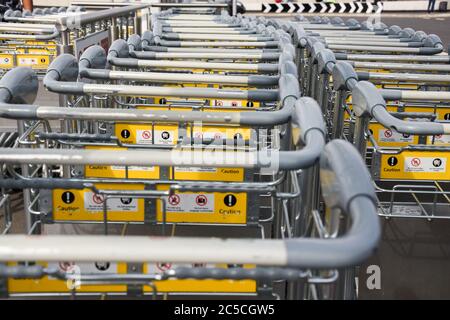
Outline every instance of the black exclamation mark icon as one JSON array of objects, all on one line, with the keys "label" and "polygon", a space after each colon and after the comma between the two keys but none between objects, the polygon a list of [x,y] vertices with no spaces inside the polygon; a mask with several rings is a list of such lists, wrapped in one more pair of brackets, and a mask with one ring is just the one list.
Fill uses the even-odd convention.
[{"label": "black exclamation mark icon", "polygon": [[388,158],[388,162],[387,160],[389,166],[393,166],[397,165],[398,161],[398,159],[396,157],[392,156]]},{"label": "black exclamation mark icon", "polygon": [[229,194],[225,196],[224,200],[224,204],[229,207],[231,207],[235,206],[237,201],[236,197],[232,194]]}]

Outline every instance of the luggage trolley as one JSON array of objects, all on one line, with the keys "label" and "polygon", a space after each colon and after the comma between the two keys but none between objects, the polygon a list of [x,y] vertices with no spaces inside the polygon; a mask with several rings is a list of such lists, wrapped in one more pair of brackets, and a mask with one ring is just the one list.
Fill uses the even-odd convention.
[{"label": "luggage trolley", "polygon": [[[298,169],[300,165],[300,162],[304,164],[308,163],[312,163],[320,153],[321,148],[320,145],[323,144],[323,133],[324,131],[321,122],[321,118],[319,109],[317,105],[315,105],[313,101],[308,99],[301,99],[301,101],[298,101],[294,110],[298,115],[297,119],[305,119],[294,126],[297,127],[302,131],[303,139],[307,144],[304,148],[299,151],[289,151],[282,157],[280,157],[280,169],[284,169],[287,164],[287,169],[294,170]],[[139,155],[150,152],[153,156],[148,155],[153,159],[157,160],[154,164],[160,165],[161,164],[166,164],[169,159],[157,155],[161,152],[163,153],[167,153],[161,150],[141,151],[114,151],[92,152],[84,150],[73,150],[77,157],[81,154],[89,155],[88,154],[99,156],[105,159],[109,159],[103,164],[110,164],[108,163],[118,164],[135,165],[137,164],[142,165],[142,159],[138,161],[136,157]],[[62,186],[60,182],[64,181],[63,180],[57,179],[48,179],[44,182],[43,180],[39,179],[33,179],[29,180],[25,179],[26,180],[19,181],[19,184],[28,181],[31,183],[35,183],[39,181],[44,183],[45,187],[48,187],[54,183],[56,183],[52,187],[57,188]],[[13,89],[17,83],[13,84],[12,81],[17,81],[18,78],[17,75],[13,73],[4,77],[2,81],[6,84],[9,89],[9,92],[19,92]],[[46,164],[51,165],[51,163],[56,164],[57,161],[59,165],[64,164],[73,164],[74,158],[71,159],[66,162],[65,161],[61,162],[60,157],[56,156],[60,160],[56,160],[56,162],[45,160]],[[263,160],[260,150],[257,154],[259,160],[252,164],[251,166],[261,166],[263,163],[259,161]],[[289,90],[289,95],[287,96],[285,101],[291,105],[295,102],[294,96],[291,95]],[[43,148],[43,153],[51,154],[55,155],[55,151],[58,149],[44,150]],[[64,180],[66,182],[72,187],[76,186],[75,180]],[[297,158],[299,162],[295,161],[288,160],[289,156],[289,153]],[[89,156],[82,161],[86,164],[91,163],[92,158]],[[226,188],[242,190],[242,186],[227,186]],[[124,157],[118,157],[117,152],[126,152],[128,156]],[[198,158],[190,158],[194,165],[199,165]],[[79,181],[78,188],[85,188],[87,185],[83,182]],[[54,111],[63,110],[63,114],[71,109],[64,111],[63,108],[53,108]],[[109,114],[115,119],[120,118],[117,113],[113,115]],[[59,119],[63,116],[61,114],[57,115],[55,113],[54,117]],[[14,101],[20,101],[19,97],[12,99],[12,97],[8,97]],[[105,195],[113,196],[114,192],[110,193],[106,192]],[[28,96],[22,96],[22,100],[31,98]],[[73,152],[69,150],[61,149],[62,152]],[[84,110],[80,117],[85,117],[86,115]],[[24,69],[17,69],[17,72],[24,72]],[[19,90],[23,94],[31,91],[27,91]],[[164,193],[160,193],[160,195],[168,195],[165,191]],[[284,106],[284,108],[292,109],[292,107]],[[131,110],[123,110],[123,112],[127,113]],[[18,81],[23,85],[26,82],[22,81]],[[119,158],[123,159],[118,162],[114,159],[119,159]],[[245,115],[243,118],[241,114],[241,121],[245,119]],[[30,115],[26,115],[25,118],[29,119]],[[159,193],[151,192],[154,196]],[[57,59],[61,59],[68,56],[63,56]],[[189,162],[182,165],[191,165]],[[290,81],[287,83],[295,83],[295,81]],[[38,109],[46,107],[34,107]],[[203,114],[206,116],[205,119],[208,119],[207,114]],[[96,161],[96,165],[102,163]],[[189,153],[196,151],[185,151]],[[68,70],[66,67],[61,70]],[[312,147],[312,150],[306,150],[311,147]],[[54,63],[59,63],[56,59]],[[123,192],[119,195],[124,196]],[[176,152],[176,150],[172,150],[171,152]],[[267,185],[264,185],[264,188],[267,188]],[[8,116],[16,116],[11,114]],[[322,140],[322,144],[318,142]],[[133,196],[137,196],[133,192]],[[94,109],[89,109],[97,112]],[[105,114],[108,114],[105,109]],[[40,149],[38,147],[35,151]],[[196,188],[203,188],[202,186]],[[358,192],[362,191],[360,188]],[[11,108],[14,105],[10,105]],[[308,135],[311,138],[307,138]],[[177,182],[178,185],[181,182]],[[180,152],[183,153],[182,149]],[[34,186],[37,187],[36,183]],[[48,109],[48,111],[53,112]],[[36,161],[42,161],[42,157],[41,160]],[[39,113],[38,111],[36,115]]]},{"label": "luggage trolley", "polygon": [[[65,64],[63,68],[60,62],[64,60],[62,59],[68,58],[68,56],[63,56],[54,61],[54,65],[57,66],[59,65],[59,69],[55,69],[55,67],[51,67],[50,70],[51,71],[55,71],[55,70],[60,73],[61,73],[62,70],[70,70],[70,68],[67,68],[67,66]],[[44,82],[49,88],[53,88],[54,86],[54,84],[48,84],[50,83],[46,77],[44,80]],[[86,56],[91,52],[99,49],[101,50],[100,48],[92,47],[90,50],[89,48],[87,52],[86,50]],[[157,76],[153,79],[156,81],[158,81],[158,74],[153,74],[153,77]],[[82,60],[84,62],[86,62],[86,60],[83,55]],[[165,80],[161,78],[159,78],[160,79],[159,81]],[[67,76],[63,76],[63,78],[67,78]],[[233,81],[235,81],[239,78],[234,78],[235,80]],[[292,83],[296,83],[295,79]],[[222,79],[226,79],[223,76]],[[240,96],[244,96],[245,98],[245,94]],[[96,70],[92,70],[90,71],[94,71]],[[271,80],[269,76],[269,80]],[[205,77],[202,78],[205,79]],[[148,79],[151,80],[151,78]],[[225,80],[223,81],[227,82]],[[94,60],[96,59],[91,59]],[[174,76],[173,74],[172,77]],[[97,71],[99,71],[98,69]],[[49,78],[51,78],[50,76]],[[174,79],[176,79],[175,77]],[[233,79],[232,77],[231,79]],[[43,136],[42,134],[41,136]],[[62,139],[61,137],[60,139]],[[70,71],[69,72],[70,74]],[[50,75],[50,72],[49,73]],[[294,73],[295,75],[295,72]],[[151,90],[151,87],[150,88]]]},{"label": "luggage trolley", "polygon": [[147,23],[148,19],[145,13],[149,5],[130,5],[125,7],[106,10],[94,13],[87,13],[80,7],[68,7],[67,11],[50,8],[44,10],[36,9],[34,13],[10,11],[5,13],[4,22],[0,23],[0,40],[3,40],[0,56],[0,68],[6,71],[16,66],[30,66],[42,73],[44,73],[50,63],[58,53],[72,52],[79,56],[89,46],[95,44],[102,45],[106,50],[109,46],[111,41],[118,38],[126,38],[133,33],[140,32],[143,23]]},{"label": "luggage trolley", "polygon": [[[11,296],[27,296],[30,292],[14,292],[14,287],[19,286],[31,278],[33,282],[69,280],[85,289],[98,284],[129,285],[136,287],[152,286],[162,280],[171,279],[223,279],[244,280],[253,279],[274,280],[286,280],[304,283],[308,281],[312,292],[317,293],[316,286],[331,282],[323,276],[324,270],[331,268],[340,268],[358,264],[370,254],[378,242],[380,230],[376,214],[375,197],[368,173],[356,150],[349,143],[334,140],[325,147],[320,160],[323,196],[334,215],[346,215],[353,223],[338,239],[333,239],[337,234],[327,234],[326,223],[317,216],[316,225],[319,233],[317,238],[286,238],[282,240],[261,240],[237,239],[219,240],[215,238],[166,238],[102,236],[27,236],[15,235],[1,236],[3,251],[0,261],[11,263],[0,268],[0,279],[9,278],[4,291]],[[111,266],[116,261],[124,261],[129,264],[169,261],[183,265],[162,272],[136,273],[131,267],[128,271],[116,272],[93,273],[92,269],[86,268],[74,272],[68,268],[60,270],[57,261],[73,261],[81,265],[81,261]],[[84,183],[57,179],[1,179],[1,186],[25,188],[29,187],[57,188],[68,182],[74,187],[85,188]],[[12,163],[22,162],[24,154],[35,163],[48,162],[50,153],[41,148],[41,154],[20,152],[18,148],[6,156],[2,151],[1,162]],[[99,159],[105,156],[98,152],[88,160],[81,152],[77,156],[79,162],[91,163],[94,158],[109,165],[117,158]],[[229,270],[222,268],[207,268],[203,264],[257,265],[253,270],[239,267]],[[302,117],[308,113],[304,98],[296,101],[295,113]],[[50,261],[46,264],[15,264],[10,261]],[[128,163],[136,163],[136,153],[125,156]],[[58,154],[52,153],[58,160],[49,162],[60,164],[61,155],[67,151]],[[313,276],[312,269],[321,270],[322,276]],[[73,158],[64,162],[73,164]],[[316,293],[311,298],[321,298]],[[335,271],[331,281],[336,278]],[[14,256],[7,253],[14,252]]]},{"label": "luggage trolley", "polygon": [[[321,49],[317,55],[317,73],[332,75],[333,90],[328,93],[335,101],[328,103],[328,126],[332,129],[331,138],[346,138],[355,144],[366,159],[376,184],[379,201],[379,214],[383,219],[383,241],[380,249],[360,270],[360,284],[364,284],[367,277],[364,269],[374,264],[381,268],[382,278],[382,290],[372,291],[360,285],[360,298],[412,297],[405,292],[422,297],[444,297],[449,295],[441,285],[446,277],[441,268],[446,265],[446,255],[435,249],[445,245],[445,233],[433,228],[432,221],[439,221],[440,230],[445,230],[449,206],[448,168],[446,159],[448,152],[447,125],[448,103],[446,99],[448,88],[448,57],[444,55],[394,55],[348,52],[334,53]],[[433,40],[440,46],[437,36],[429,35],[422,42]],[[433,279],[423,274],[424,269],[433,270]],[[414,248],[409,252],[404,252],[409,242]],[[361,82],[357,80],[368,80],[374,84]],[[372,112],[382,106],[384,111]],[[350,100],[347,91],[352,91]],[[397,62],[386,62],[394,58]],[[409,267],[418,265],[415,270]]]}]

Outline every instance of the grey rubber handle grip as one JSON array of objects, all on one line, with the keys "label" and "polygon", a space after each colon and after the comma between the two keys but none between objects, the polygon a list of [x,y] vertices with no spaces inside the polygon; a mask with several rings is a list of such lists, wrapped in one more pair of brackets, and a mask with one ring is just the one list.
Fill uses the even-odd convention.
[{"label": "grey rubber handle grip", "polygon": [[331,74],[335,64],[336,64],[336,58],[331,50],[327,49],[324,49],[319,52],[316,58],[317,60],[318,68],[318,72],[321,74],[326,73]]},{"label": "grey rubber handle grip", "polygon": [[128,45],[130,50],[140,51],[142,49],[141,44],[141,38],[140,36],[136,34],[133,34],[128,38],[127,43]]},{"label": "grey rubber handle grip", "polygon": [[[398,119],[390,114],[386,109],[386,103],[380,90],[379,90],[371,83],[366,81],[358,82],[352,91],[353,111],[359,117],[372,117],[384,126],[400,133],[410,134],[433,135],[447,134],[448,132],[446,128],[443,124],[434,122],[408,121]],[[389,93],[395,93],[397,90],[393,90]],[[399,91],[400,97],[401,99],[401,91]]]},{"label": "grey rubber handle grip", "polygon": [[202,268],[198,267],[194,268],[182,267],[178,267],[171,271],[167,272],[167,277],[170,278],[174,277],[177,279],[215,279],[219,280],[223,279],[236,280],[263,280],[261,281],[290,280],[294,281],[305,277],[305,273],[299,270],[287,268],[258,268],[260,267],[252,268]]},{"label": "grey rubber handle grip", "polygon": [[352,90],[356,84],[358,80],[358,76],[351,64],[345,61],[338,61],[334,66],[332,71],[333,81],[333,86],[335,90]]},{"label": "grey rubber handle grip", "polygon": [[67,179],[59,179],[37,178],[31,179],[0,179],[0,188],[15,189],[45,189],[76,189],[80,190],[86,188],[86,183]]},{"label": "grey rubber handle grip", "polygon": [[3,101],[5,102],[17,104],[31,104],[35,101],[37,94],[39,86],[38,79],[36,74],[31,68],[27,67],[16,67],[8,72],[1,78],[0,83],[0,91],[6,90],[6,93],[3,93],[3,97],[7,99]]},{"label": "grey rubber handle grip", "polygon": [[113,42],[108,51],[108,57],[127,58],[129,57],[129,49],[128,45],[126,41],[122,39],[118,39]]},{"label": "grey rubber handle grip", "polygon": [[84,67],[88,68],[97,69],[104,69],[106,66],[106,53],[104,49],[100,46],[98,45],[94,45],[85,50],[81,56],[79,60],[79,64],[80,70],[84,68]]}]

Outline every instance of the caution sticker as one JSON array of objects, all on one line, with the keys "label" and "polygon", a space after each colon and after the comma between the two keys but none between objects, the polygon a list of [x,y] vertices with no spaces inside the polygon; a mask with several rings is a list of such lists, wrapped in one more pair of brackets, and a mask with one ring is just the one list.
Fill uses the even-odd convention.
[{"label": "caution sticker", "polygon": [[[154,283],[158,292],[163,292],[208,293],[255,293],[257,288],[256,281],[252,280],[178,280],[172,279],[174,280],[155,281]],[[161,262],[159,263],[148,263],[144,265],[144,273],[149,274],[161,274],[166,271],[174,269],[178,267],[205,268],[231,268],[235,267],[250,268],[254,268],[254,265],[242,265],[204,264],[200,263],[192,264],[173,264],[169,262]],[[152,292],[152,288],[148,286],[144,286],[144,292]]]},{"label": "caution sticker", "polygon": [[446,163],[447,159],[443,157],[405,157],[404,168],[405,172],[446,172]]},{"label": "caution sticker", "polygon": [[133,144],[150,145],[154,144],[161,145],[171,145],[176,144],[178,137],[178,126],[169,124],[165,125],[150,125],[128,124],[119,123],[115,125],[115,134],[122,143]]},{"label": "caution sticker", "polygon": [[229,127],[206,126],[202,125],[203,126],[193,126],[193,134],[194,138],[199,139],[204,139],[219,140],[223,139],[247,141],[251,139],[251,129],[249,128],[241,127],[237,128]]},{"label": "caution sticker", "polygon": [[450,121],[450,108],[438,108],[436,111],[437,116],[437,120],[446,121]]},{"label": "caution sticker", "polygon": [[414,135],[406,134],[399,133],[393,130],[388,129],[377,123],[372,123],[369,125],[369,129],[378,145],[384,147],[388,147],[403,146],[411,144],[417,144],[419,140],[419,137]]},{"label": "caution sticker", "polygon": [[211,106],[220,107],[241,107],[256,108],[260,107],[260,102],[257,102],[245,100],[241,100],[221,99],[215,99],[211,100]]},{"label": "caution sticker", "polygon": [[49,64],[50,60],[49,56],[45,55],[22,54],[21,54],[18,54],[16,58],[17,58],[17,66],[21,66],[30,67],[37,69],[47,68]]},{"label": "caution sticker", "polygon": [[[144,222],[144,199],[133,198],[126,196],[118,198],[107,198],[106,200],[104,195],[98,194],[89,189],[77,190],[71,190],[55,189],[53,192],[53,220],[58,221],[68,220],[75,221],[101,221],[104,219],[103,214],[104,206],[106,205],[108,216],[108,221],[119,221],[140,222]],[[145,186],[141,185],[113,184],[105,185],[96,185],[97,189],[116,190],[143,190]]]},{"label": "caution sticker", "polygon": [[[129,167],[114,165],[110,166],[100,165],[85,165],[85,177],[90,178],[104,178],[127,179],[125,178],[134,179],[159,179],[160,175],[160,168],[157,166],[127,166]],[[121,148],[109,147],[105,147],[89,146],[85,149],[92,150],[121,150]]]},{"label": "caution sticker", "polygon": [[381,168],[380,177],[383,179],[396,179],[419,180],[450,180],[450,171],[448,157],[449,157],[448,153],[442,152],[404,152],[398,155],[381,155]]},{"label": "caution sticker", "polygon": [[[206,223],[229,224],[245,224],[247,212],[247,193],[236,193],[200,192],[196,193],[192,192],[177,192],[174,194],[164,198],[166,202],[166,222],[189,223]],[[157,221],[162,222],[162,208],[161,201],[157,201]],[[168,186],[157,186],[157,190],[167,190]]]},{"label": "caution sticker", "polygon": [[14,66],[14,56],[11,54],[0,54],[0,68],[7,69],[13,68]]},{"label": "caution sticker", "polygon": [[111,211],[132,212],[134,213],[138,211],[138,204],[137,199],[127,197],[117,198],[111,198],[106,201],[104,196],[97,194],[93,192],[86,191],[84,194],[84,210],[94,213],[97,212],[103,212],[106,203],[106,210]]},{"label": "caution sticker", "polygon": [[[8,279],[7,287],[10,294],[37,293],[68,293],[73,291],[81,293],[108,293],[127,292],[127,285],[84,285],[76,281],[69,281],[59,280],[53,277],[45,277],[41,279]],[[99,274],[115,273],[124,275],[127,271],[127,267],[125,263],[102,262],[92,262],[94,263],[80,262],[75,263],[64,261],[53,263],[39,262],[35,263],[44,267],[56,268],[64,272],[67,272],[75,276],[82,273]],[[9,266],[17,265],[17,263],[8,263]]]},{"label": "caution sticker", "polygon": [[428,142],[429,144],[440,145],[450,145],[450,135],[438,135],[434,136],[429,136],[428,138]]},{"label": "caution sticker", "polygon": [[194,213],[214,213],[214,204],[215,198],[213,193],[196,194],[184,193],[176,194],[171,196],[167,197],[166,211],[172,213],[181,213],[185,212]]},{"label": "caution sticker", "polygon": [[208,181],[241,182],[244,180],[244,168],[226,168],[204,167],[173,167],[170,172],[174,171],[173,172],[172,176],[174,180]]}]

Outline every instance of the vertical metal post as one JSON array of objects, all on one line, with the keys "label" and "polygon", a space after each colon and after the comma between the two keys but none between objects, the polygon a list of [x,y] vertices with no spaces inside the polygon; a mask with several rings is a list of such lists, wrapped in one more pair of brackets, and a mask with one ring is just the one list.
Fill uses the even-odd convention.
[{"label": "vertical metal post", "polygon": [[232,16],[236,16],[237,14],[237,0],[232,0]]},{"label": "vertical metal post", "polygon": [[343,91],[341,90],[337,90],[334,102],[333,118],[332,135],[332,139],[338,139],[342,137],[345,117],[345,110],[343,106],[344,105],[345,95]]},{"label": "vertical metal post", "polygon": [[134,15],[134,33],[140,35],[142,34],[142,14],[140,10],[138,11],[136,11]]},{"label": "vertical metal post", "polygon": [[111,35],[111,42],[115,42],[113,41],[117,40],[117,21],[115,17],[114,17],[112,18],[111,19],[111,27],[110,31]]},{"label": "vertical metal post", "polygon": [[367,142],[365,136],[366,130],[367,130],[370,119],[368,116],[362,115],[364,116],[358,117],[356,119],[355,126],[354,130],[353,143],[357,149],[360,153],[365,162],[366,156]]},{"label": "vertical metal post", "polygon": [[72,47],[70,44],[70,34],[68,29],[61,31],[60,36],[60,42],[57,46],[57,52],[58,56],[65,53],[72,53]]},{"label": "vertical metal post", "polygon": [[[31,190],[29,189],[23,189],[24,216],[25,225],[25,229],[27,233],[32,227],[34,222],[32,217],[29,211],[29,207],[31,202]],[[17,120],[18,130],[18,137],[20,138],[24,134],[26,130],[25,121],[21,120]],[[22,166],[21,164],[21,173],[23,177],[28,178],[29,176],[29,168],[27,164],[23,164]],[[19,147],[26,148],[28,147],[25,145],[19,145]]]}]

